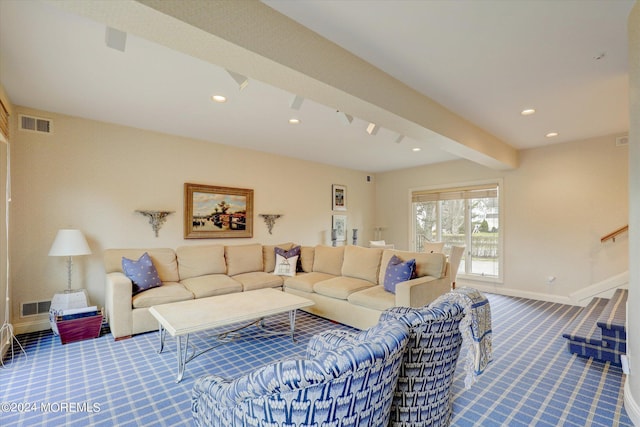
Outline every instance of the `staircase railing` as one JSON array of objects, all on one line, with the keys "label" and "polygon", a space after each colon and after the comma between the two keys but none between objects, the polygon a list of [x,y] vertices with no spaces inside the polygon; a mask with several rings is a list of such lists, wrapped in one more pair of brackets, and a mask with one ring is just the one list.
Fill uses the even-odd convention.
[{"label": "staircase railing", "polygon": [[621,227],[602,237],[601,238],[601,243],[603,243],[611,239],[614,243],[616,238],[616,237],[621,234],[628,231],[628,225],[624,225],[626,226]]}]

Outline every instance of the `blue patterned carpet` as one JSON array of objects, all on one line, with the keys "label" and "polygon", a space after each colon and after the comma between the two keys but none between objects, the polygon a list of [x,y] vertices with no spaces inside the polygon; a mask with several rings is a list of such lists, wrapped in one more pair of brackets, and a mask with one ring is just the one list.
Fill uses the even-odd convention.
[{"label": "blue patterned carpet", "polygon": [[[308,340],[315,333],[330,328],[349,328],[300,311],[297,321],[297,344],[293,344],[288,337],[253,337],[243,334],[238,340],[207,352],[188,363],[183,381],[175,384],[177,367],[174,340],[169,337],[166,350],[159,355],[157,333],[142,334],[128,340],[116,342],[107,334],[96,339],[62,345],[50,331],[23,335],[19,337],[29,356],[16,358],[0,371],[0,426],[54,426],[75,425],[90,426],[191,426],[190,402],[191,388],[196,378],[206,373],[232,378],[265,363],[303,354]],[[578,313],[579,307],[488,294],[492,309],[494,361],[470,390],[465,390],[462,363],[456,372],[453,426],[633,426],[622,406],[624,378],[620,368],[576,357],[568,352],[566,340],[561,337],[563,328]],[[204,348],[210,334],[199,334],[191,340],[197,348]],[[277,316],[267,323],[271,326],[287,328],[287,316]]]}]

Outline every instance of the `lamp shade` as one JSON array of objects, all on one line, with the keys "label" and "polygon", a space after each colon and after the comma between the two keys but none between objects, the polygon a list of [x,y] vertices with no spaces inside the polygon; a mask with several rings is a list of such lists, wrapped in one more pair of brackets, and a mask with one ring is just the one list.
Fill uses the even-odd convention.
[{"label": "lamp shade", "polygon": [[84,236],[80,230],[72,229],[60,229],[58,232],[49,252],[48,256],[69,256],[88,255],[92,253]]}]

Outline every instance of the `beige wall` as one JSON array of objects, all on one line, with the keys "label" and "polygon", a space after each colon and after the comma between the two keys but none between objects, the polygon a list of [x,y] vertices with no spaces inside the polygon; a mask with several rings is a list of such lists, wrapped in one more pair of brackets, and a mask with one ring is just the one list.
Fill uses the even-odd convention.
[{"label": "beige wall", "polygon": [[[20,331],[42,328],[44,318],[19,318],[20,304],[27,301],[49,300],[55,292],[67,287],[65,259],[46,256],[59,228],[80,228],[85,234],[94,254],[74,259],[74,287],[86,286],[93,304],[104,304],[102,253],[105,248],[132,247],[176,247],[182,245],[219,243],[230,244],[296,242],[307,245],[330,244],[331,212],[331,184],[347,185],[349,239],[352,227],[360,229],[361,241],[371,239],[373,231],[374,183],[366,181],[365,173],[188,139],[17,107],[15,114],[26,113],[53,119],[53,135],[42,135],[21,131],[16,132],[12,147],[14,194],[12,208],[12,254],[13,321]],[[183,239],[183,186],[185,182],[254,189],[254,239]],[[146,217],[134,212],[138,209],[173,210],[156,239]],[[271,236],[258,213],[279,213],[285,215],[277,221]]]},{"label": "beige wall", "polygon": [[[570,295],[584,288],[607,280],[626,271],[628,267],[628,236],[623,234],[613,243],[600,244],[600,237],[628,223],[628,147],[615,147],[615,137],[611,136],[520,151],[520,168],[510,171],[495,171],[464,160],[376,175],[376,222],[386,227],[382,238],[402,248],[409,247],[409,193],[412,188],[447,185],[499,178],[503,180],[504,225],[504,283],[496,285],[458,280],[489,290],[563,302],[571,302]],[[546,284],[547,276],[557,276],[553,285]]]},{"label": "beige wall", "polygon": [[[640,255],[640,174],[640,111],[640,3],[636,2],[630,14],[628,22],[629,82],[630,116],[629,142],[630,157],[629,195],[630,235],[629,258],[636,261]],[[632,262],[629,268],[629,291],[627,305],[627,334],[628,340],[627,351],[630,373],[627,377],[624,396],[625,408],[630,418],[636,426],[640,425],[640,341],[638,331],[640,327],[640,312],[637,308],[640,304],[640,263]]]},{"label": "beige wall", "polygon": [[[6,340],[9,331],[4,325],[5,320],[7,320],[6,301],[11,294],[7,295],[7,237],[5,221],[6,217],[6,179],[7,175],[6,170],[7,161],[8,145],[2,136],[0,136],[0,323],[4,324],[3,334],[0,338],[4,338],[0,343],[0,358],[4,356],[6,350],[8,349]],[[12,107],[2,85],[0,85],[0,98],[10,114],[12,114]]]}]

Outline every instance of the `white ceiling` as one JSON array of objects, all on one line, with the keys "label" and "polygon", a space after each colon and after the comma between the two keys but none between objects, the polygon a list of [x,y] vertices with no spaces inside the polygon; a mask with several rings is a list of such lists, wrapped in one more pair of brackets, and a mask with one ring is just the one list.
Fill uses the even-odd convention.
[{"label": "white ceiling", "polygon": [[[267,0],[263,2],[358,56],[517,149],[606,135],[626,134],[628,130],[627,37],[626,21],[634,0],[598,1],[477,1]],[[407,138],[396,144],[398,132],[383,128],[374,136],[366,134],[367,117],[356,117],[348,127],[340,123],[334,109],[306,98],[299,111],[289,108],[294,94],[252,79],[242,92],[223,68],[128,33],[125,53],[105,47],[105,24],[68,12],[44,1],[0,0],[0,80],[13,104],[305,159],[370,172],[378,172],[456,159],[436,142]],[[215,105],[209,98],[214,93],[227,94],[229,102]],[[537,114],[523,118],[518,112],[527,107],[536,108]],[[301,119],[301,125],[289,125],[288,118],[295,116]],[[544,138],[549,131],[560,132],[557,138]],[[423,148],[418,154],[411,151],[412,147]]]}]

